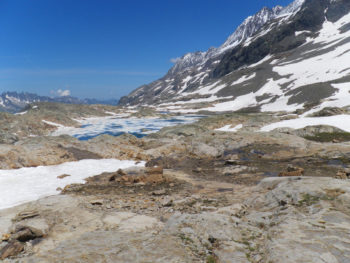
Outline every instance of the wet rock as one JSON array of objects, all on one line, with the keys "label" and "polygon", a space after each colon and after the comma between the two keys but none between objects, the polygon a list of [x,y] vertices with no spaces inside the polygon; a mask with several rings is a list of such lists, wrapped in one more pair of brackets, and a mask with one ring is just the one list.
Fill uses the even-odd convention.
[{"label": "wet rock", "polygon": [[24,250],[24,244],[20,242],[16,241],[11,241],[13,242],[10,242],[4,247],[0,250],[0,259],[3,260],[10,257],[15,256]]}]

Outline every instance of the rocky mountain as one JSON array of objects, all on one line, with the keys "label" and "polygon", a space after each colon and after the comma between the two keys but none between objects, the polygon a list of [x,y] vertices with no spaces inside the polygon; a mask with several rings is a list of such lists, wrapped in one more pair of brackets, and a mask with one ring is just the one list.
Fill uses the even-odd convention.
[{"label": "rocky mountain", "polygon": [[57,102],[71,104],[97,104],[116,105],[118,101],[114,100],[110,100],[106,101],[91,99],[86,99],[82,100],[74,97],[69,96],[55,97],[40,96],[36,94],[31,93],[27,93],[21,92],[23,93],[13,92],[5,92],[0,95],[0,111],[10,112],[14,113],[19,111],[26,107],[29,104],[37,102]]},{"label": "rocky mountain", "polygon": [[277,16],[283,9],[281,6],[277,6],[272,9],[265,7],[256,14],[245,19],[243,23],[239,26],[233,34],[229,36],[227,40],[218,48],[211,48],[205,52],[201,52],[189,53],[185,55],[176,61],[175,65],[169,70],[168,76],[174,75],[174,74],[182,72],[188,68],[205,64],[209,59],[216,57],[228,50],[236,46],[243,41],[258,31],[264,24]]},{"label": "rocky mountain", "polygon": [[350,100],[350,69],[349,65],[350,35],[350,0],[296,0],[286,7],[264,8],[253,16],[247,18],[227,40],[220,48],[212,48],[205,52],[190,53],[180,58],[164,77],[149,84],[142,86],[120,100],[120,105],[151,105],[165,110],[194,111],[199,109],[213,111],[233,111],[245,109],[265,111],[292,111],[305,108],[317,108],[348,105]]}]

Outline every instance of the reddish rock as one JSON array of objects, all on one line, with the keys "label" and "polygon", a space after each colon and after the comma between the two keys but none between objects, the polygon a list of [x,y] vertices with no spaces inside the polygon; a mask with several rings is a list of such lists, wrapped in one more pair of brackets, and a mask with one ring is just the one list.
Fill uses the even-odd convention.
[{"label": "reddish rock", "polygon": [[20,242],[16,241],[13,241],[9,243],[4,247],[0,250],[0,259],[3,260],[9,257],[14,256],[15,256],[24,250],[24,244]]}]

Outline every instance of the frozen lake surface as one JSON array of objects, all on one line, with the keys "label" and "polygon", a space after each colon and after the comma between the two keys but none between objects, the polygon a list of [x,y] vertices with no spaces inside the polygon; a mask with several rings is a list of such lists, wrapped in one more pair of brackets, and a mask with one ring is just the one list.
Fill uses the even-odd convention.
[{"label": "frozen lake surface", "polygon": [[49,123],[57,126],[59,128],[52,135],[56,136],[64,134],[68,134],[81,140],[87,140],[102,134],[106,134],[116,136],[126,133],[132,134],[139,138],[158,131],[164,127],[174,126],[175,125],[192,123],[205,116],[194,115],[178,116],[167,118],[127,118],[116,115],[115,116],[101,117],[86,118],[82,120],[76,120],[81,124],[80,128],[63,126],[59,124]]}]

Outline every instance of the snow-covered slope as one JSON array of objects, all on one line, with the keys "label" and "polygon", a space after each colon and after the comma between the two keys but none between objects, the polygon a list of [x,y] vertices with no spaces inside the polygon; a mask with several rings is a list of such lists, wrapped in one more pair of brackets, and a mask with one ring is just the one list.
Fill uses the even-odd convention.
[{"label": "snow-covered slope", "polygon": [[[197,54],[196,60],[191,54],[184,55],[183,60],[190,61],[181,67],[171,69],[165,77],[150,84],[143,86],[120,100],[122,105],[151,105],[170,110],[183,110],[187,107],[196,108],[213,111],[232,111],[244,109],[267,111],[278,111],[283,110],[292,111],[303,108],[316,107],[315,110],[325,106],[350,106],[350,0],[296,0],[285,8],[277,7],[271,10],[264,8],[257,15],[247,18],[241,26],[228,39],[221,47]],[[253,33],[245,33],[248,29]]]}]

